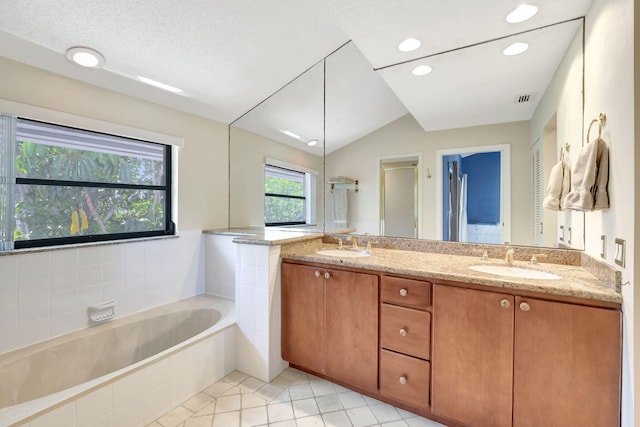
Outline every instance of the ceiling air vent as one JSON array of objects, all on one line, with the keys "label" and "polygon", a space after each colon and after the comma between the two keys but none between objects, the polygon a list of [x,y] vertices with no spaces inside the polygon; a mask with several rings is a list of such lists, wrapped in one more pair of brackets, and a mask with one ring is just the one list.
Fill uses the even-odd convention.
[{"label": "ceiling air vent", "polygon": [[525,103],[531,102],[535,100],[535,93],[530,93],[532,94],[527,94],[517,95],[515,99],[515,102],[520,104]]}]

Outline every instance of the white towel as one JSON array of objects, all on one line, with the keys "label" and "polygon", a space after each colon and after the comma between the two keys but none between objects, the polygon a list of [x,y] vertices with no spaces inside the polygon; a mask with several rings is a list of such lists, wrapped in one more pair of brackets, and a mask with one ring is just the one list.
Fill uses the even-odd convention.
[{"label": "white towel", "polygon": [[347,189],[333,189],[334,217],[334,226],[339,227],[346,228],[348,225],[348,210]]},{"label": "white towel", "polygon": [[600,138],[597,141],[589,143],[579,152],[578,157],[573,167],[572,176],[572,190],[564,200],[563,208],[580,211],[600,210],[609,208],[608,186],[608,148],[604,140]]},{"label": "white towel", "polygon": [[552,210],[557,211],[561,210],[563,200],[569,192],[571,187],[571,172],[569,164],[562,160],[555,165],[554,165],[550,172],[549,181],[547,188],[547,194],[543,202],[543,207]]}]

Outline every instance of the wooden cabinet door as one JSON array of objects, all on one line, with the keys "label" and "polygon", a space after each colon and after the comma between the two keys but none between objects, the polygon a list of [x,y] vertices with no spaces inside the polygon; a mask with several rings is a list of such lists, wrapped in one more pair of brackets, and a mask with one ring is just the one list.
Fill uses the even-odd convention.
[{"label": "wooden cabinet door", "polygon": [[621,311],[517,297],[515,311],[514,398],[514,427],[559,427],[574,426],[587,427],[620,426],[621,348]]},{"label": "wooden cabinet door", "polygon": [[330,276],[325,280],[326,304],[325,318],[326,332],[326,374],[333,378],[375,392],[378,388],[378,279],[377,275],[331,270],[326,270]]},{"label": "wooden cabinet door", "polygon": [[[282,302],[282,358],[291,363],[321,373],[325,372],[324,307],[324,278],[322,269],[294,264],[282,263],[281,272]],[[317,278],[315,272],[319,273]]]},{"label": "wooden cabinet door", "polygon": [[433,291],[432,392],[432,413],[475,427],[511,427],[512,417],[513,341],[514,321],[514,296],[434,284]]}]

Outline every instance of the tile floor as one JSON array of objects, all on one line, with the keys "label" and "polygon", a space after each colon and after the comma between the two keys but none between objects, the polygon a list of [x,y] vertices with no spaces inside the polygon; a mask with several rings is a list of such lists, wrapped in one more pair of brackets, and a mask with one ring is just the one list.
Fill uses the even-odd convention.
[{"label": "tile floor", "polygon": [[146,427],[238,427],[242,426],[299,427],[324,426],[329,427],[376,426],[399,427],[445,427],[440,424],[352,391],[327,381],[292,368],[288,368],[270,383],[266,383],[237,371],[229,375]]}]

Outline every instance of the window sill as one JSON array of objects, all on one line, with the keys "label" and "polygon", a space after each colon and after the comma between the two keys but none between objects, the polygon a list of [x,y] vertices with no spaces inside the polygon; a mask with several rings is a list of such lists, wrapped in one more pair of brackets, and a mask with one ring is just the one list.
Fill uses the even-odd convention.
[{"label": "window sill", "polygon": [[49,246],[10,250],[6,251],[0,251],[0,257],[5,256],[44,252],[92,247],[112,245],[116,245],[132,243],[150,241],[170,239],[179,238],[179,235],[174,235],[147,237],[129,239],[106,241],[71,244],[67,245]]}]

